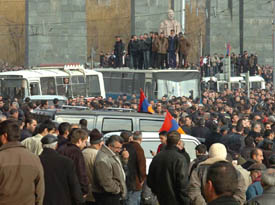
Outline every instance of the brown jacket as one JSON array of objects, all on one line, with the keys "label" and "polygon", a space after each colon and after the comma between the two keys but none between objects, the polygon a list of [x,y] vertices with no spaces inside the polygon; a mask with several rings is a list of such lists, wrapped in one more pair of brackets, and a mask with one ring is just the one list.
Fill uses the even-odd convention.
[{"label": "brown jacket", "polygon": [[167,53],[168,45],[168,39],[165,37],[161,38],[159,38],[156,45],[157,45],[158,51],[158,53],[162,54],[166,54]]},{"label": "brown jacket", "polygon": [[180,52],[185,55],[188,55],[191,45],[189,41],[183,36],[180,36],[178,42],[179,40],[178,46],[179,44],[179,52]]},{"label": "brown jacket", "polygon": [[144,153],[144,151],[140,145],[139,143],[135,142],[130,142],[130,144],[132,144],[136,152],[136,164],[137,168],[136,181],[136,190],[140,190],[142,189],[142,185],[145,180],[146,176],[146,161]]},{"label": "brown jacket", "polygon": [[42,205],[44,196],[44,181],[43,168],[39,159],[39,158],[30,152],[19,142],[9,142],[0,147],[0,204],[11,205]]},{"label": "brown jacket", "polygon": [[159,39],[157,36],[156,38],[152,39],[152,52],[157,52],[158,50],[158,44],[157,46]]}]

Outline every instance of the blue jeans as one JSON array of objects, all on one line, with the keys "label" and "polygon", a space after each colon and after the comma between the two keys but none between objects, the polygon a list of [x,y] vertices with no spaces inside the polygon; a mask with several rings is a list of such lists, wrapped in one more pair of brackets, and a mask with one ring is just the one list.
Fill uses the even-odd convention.
[{"label": "blue jeans", "polygon": [[176,68],[177,63],[176,62],[176,54],[174,50],[170,51],[169,52],[169,67],[172,68]]},{"label": "blue jeans", "polygon": [[127,205],[140,205],[141,199],[141,191],[128,191],[127,195],[126,204]]},{"label": "blue jeans", "polygon": [[144,66],[144,69],[148,69],[150,65],[150,51],[143,51]]}]

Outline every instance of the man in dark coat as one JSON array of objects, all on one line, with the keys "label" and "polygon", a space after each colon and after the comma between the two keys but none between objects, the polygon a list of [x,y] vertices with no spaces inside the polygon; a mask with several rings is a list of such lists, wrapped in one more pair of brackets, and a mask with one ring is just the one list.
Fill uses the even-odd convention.
[{"label": "man in dark coat", "polygon": [[59,149],[58,150],[59,153],[72,159],[75,165],[78,178],[79,182],[81,186],[82,193],[85,195],[88,194],[88,178],[86,170],[86,166],[85,164],[84,157],[81,150],[86,146],[86,143],[88,138],[88,134],[85,130],[78,128],[74,129],[70,135],[71,138],[69,142],[65,144]]},{"label": "man in dark coat", "polygon": [[162,151],[154,157],[150,165],[147,181],[148,186],[150,187],[152,191],[157,197],[160,205],[171,205],[188,204],[189,200],[186,194],[186,189],[188,181],[188,165],[184,156],[180,154],[177,147],[180,143],[180,134],[176,131],[170,131],[167,136],[167,147]]},{"label": "man in dark coat", "polygon": [[42,138],[41,142],[43,147],[43,153],[39,156],[44,170],[45,188],[45,195],[43,203],[45,205],[58,205],[62,204],[67,205],[75,204],[84,203],[84,198],[83,200],[81,189],[76,173],[74,164],[72,160],[57,153],[55,150],[57,146],[57,138],[52,135],[47,135]]},{"label": "man in dark coat", "polygon": [[116,42],[114,46],[114,55],[116,56],[115,61],[115,65],[116,69],[118,67],[122,67],[122,60],[124,49],[125,51],[125,46],[120,37],[121,36],[117,36],[116,38]]},{"label": "man in dark coat", "polygon": [[23,131],[22,129],[20,141],[22,141],[27,138],[30,137],[32,137],[34,132],[37,125],[37,121],[36,120],[31,118],[27,118],[25,121],[25,125]]}]

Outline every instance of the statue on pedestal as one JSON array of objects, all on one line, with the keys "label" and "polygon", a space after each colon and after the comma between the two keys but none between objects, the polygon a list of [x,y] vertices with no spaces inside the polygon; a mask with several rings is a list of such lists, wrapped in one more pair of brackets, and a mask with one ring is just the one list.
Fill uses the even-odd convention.
[{"label": "statue on pedestal", "polygon": [[177,35],[181,32],[181,27],[180,23],[176,20],[174,18],[174,11],[171,9],[169,9],[168,12],[168,19],[165,20],[161,22],[159,31],[160,33],[163,32],[166,37],[170,35],[170,31],[173,30],[174,30]]}]

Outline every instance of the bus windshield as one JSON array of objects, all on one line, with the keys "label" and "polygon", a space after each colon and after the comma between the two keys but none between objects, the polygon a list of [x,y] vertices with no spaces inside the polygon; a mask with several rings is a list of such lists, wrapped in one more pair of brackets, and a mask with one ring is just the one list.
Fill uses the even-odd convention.
[{"label": "bus windshield", "polygon": [[200,76],[198,72],[192,72],[194,71],[186,72],[182,72],[178,71],[180,72],[164,72],[156,73],[155,76],[156,88],[155,93],[157,93],[156,97],[160,100],[162,96],[167,95],[169,98],[173,96],[180,97],[178,96],[183,96],[188,97],[192,95],[194,99],[195,98],[200,96]]},{"label": "bus windshield", "polygon": [[198,79],[192,79],[188,80],[179,81],[165,80],[157,80],[157,84],[158,92],[157,97],[159,100],[162,96],[167,95],[168,99],[169,98],[173,96],[183,96],[188,97],[192,94],[190,93],[193,92],[193,96],[199,96],[198,89],[199,91],[198,84]]},{"label": "bus windshield", "polygon": [[11,98],[23,99],[24,97],[29,95],[28,87],[27,85],[27,81],[24,79],[2,79],[1,82],[1,94],[3,98],[8,98],[13,99]]}]

